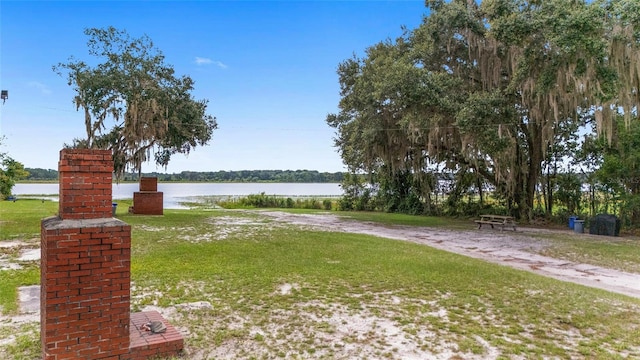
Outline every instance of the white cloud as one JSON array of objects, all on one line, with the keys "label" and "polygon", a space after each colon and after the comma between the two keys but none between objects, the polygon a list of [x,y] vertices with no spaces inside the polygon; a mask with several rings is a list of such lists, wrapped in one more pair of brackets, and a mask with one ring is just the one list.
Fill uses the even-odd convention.
[{"label": "white cloud", "polygon": [[34,88],[40,91],[42,94],[47,95],[51,94],[52,92],[49,88],[49,87],[44,84],[41,83],[36,81],[29,81],[31,82],[27,83],[27,86],[31,88]]},{"label": "white cloud", "polygon": [[227,65],[219,61],[215,61],[214,63],[219,67],[223,69],[226,69],[227,67]]},{"label": "white cloud", "polygon": [[196,57],[194,62],[198,65],[204,65],[213,64],[219,67],[219,68],[226,69],[228,66],[220,61],[214,60],[207,58],[200,57]]},{"label": "white cloud", "polygon": [[195,60],[195,62],[197,65],[210,64],[212,63],[212,60],[208,58],[196,57]]}]

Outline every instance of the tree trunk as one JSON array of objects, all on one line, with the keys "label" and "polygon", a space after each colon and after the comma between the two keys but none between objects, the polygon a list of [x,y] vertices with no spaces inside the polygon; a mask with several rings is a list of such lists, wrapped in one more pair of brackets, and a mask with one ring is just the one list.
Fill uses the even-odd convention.
[{"label": "tree trunk", "polygon": [[524,207],[521,211],[521,215],[523,214],[527,217],[527,221],[531,219],[536,186],[541,172],[541,166],[543,158],[542,154],[541,133],[540,125],[534,123],[531,127],[530,135],[527,139],[529,159],[528,160],[528,169],[526,183],[526,189],[522,203],[523,203]]}]

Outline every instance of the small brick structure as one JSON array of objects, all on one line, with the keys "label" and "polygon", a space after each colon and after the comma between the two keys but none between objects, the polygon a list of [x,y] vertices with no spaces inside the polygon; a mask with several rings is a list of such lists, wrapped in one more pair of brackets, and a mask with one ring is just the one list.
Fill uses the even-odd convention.
[{"label": "small brick structure", "polygon": [[132,213],[146,215],[163,215],[163,193],[157,191],[157,177],[142,177],[140,180],[140,191],[134,192],[133,201]]},{"label": "small brick structure", "polygon": [[[182,335],[172,326],[166,322],[158,312],[154,311],[145,311],[131,314],[130,327],[130,354],[132,359],[145,359],[149,357],[158,356],[158,354],[178,354],[182,351],[184,344]],[[167,327],[166,333],[154,334],[140,329],[143,325],[152,321],[162,321]]]},{"label": "small brick structure", "polygon": [[[112,178],[113,164],[111,150],[87,150],[65,149],[60,152],[59,172],[60,176],[60,194],[59,215],[41,220],[41,332],[42,356],[44,360],[85,359],[134,360],[160,356],[179,355],[184,346],[184,341],[181,335],[156,312],[130,313],[130,280],[131,226],[112,216]],[[163,321],[167,327],[166,333],[152,334],[140,329],[143,323],[153,320]]]}]

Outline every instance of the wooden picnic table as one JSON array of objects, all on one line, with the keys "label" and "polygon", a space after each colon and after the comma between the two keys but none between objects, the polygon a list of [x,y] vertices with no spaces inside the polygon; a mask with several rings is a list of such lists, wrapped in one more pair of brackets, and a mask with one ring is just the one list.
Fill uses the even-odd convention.
[{"label": "wooden picnic table", "polygon": [[495,226],[499,226],[503,232],[505,226],[513,228],[514,231],[516,231],[516,227],[517,225],[514,217],[510,216],[496,215],[487,214],[480,216],[480,220],[474,220],[478,225],[478,229],[482,228],[482,224],[491,225],[492,230]]}]

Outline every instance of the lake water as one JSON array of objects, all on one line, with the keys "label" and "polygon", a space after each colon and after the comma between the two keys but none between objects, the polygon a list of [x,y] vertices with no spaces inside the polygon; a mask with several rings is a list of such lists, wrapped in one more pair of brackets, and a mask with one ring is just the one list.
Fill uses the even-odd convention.
[{"label": "lake water", "polygon": [[[273,195],[291,197],[334,197],[343,195],[341,186],[337,183],[166,183],[158,182],[158,191],[163,192],[163,201],[165,209],[180,208],[180,202],[199,196],[224,196],[235,197],[263,193],[267,195]],[[43,195],[43,198],[50,198],[56,200],[59,192],[59,184],[55,183],[40,184],[20,183],[14,186],[12,193],[19,198],[20,195]],[[139,191],[139,183],[122,183],[113,185],[112,199],[116,200],[121,199],[132,199],[134,192]]]}]

